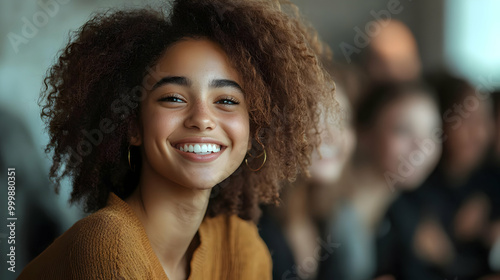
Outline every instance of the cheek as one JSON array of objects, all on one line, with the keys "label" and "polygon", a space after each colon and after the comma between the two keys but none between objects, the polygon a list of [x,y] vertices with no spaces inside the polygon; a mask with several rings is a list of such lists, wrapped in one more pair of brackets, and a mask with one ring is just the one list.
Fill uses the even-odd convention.
[{"label": "cheek", "polygon": [[343,152],[344,150],[344,155],[345,161],[349,160],[351,157],[355,149],[357,142],[356,136],[353,130],[351,129],[346,129],[346,130],[343,135],[344,136],[342,146]]},{"label": "cheek", "polygon": [[161,137],[166,139],[171,133],[175,128],[182,124],[182,118],[177,116],[174,114],[168,114],[162,113],[157,110],[153,110],[146,114],[143,114],[142,122],[143,126],[144,140],[146,140],[152,137]]},{"label": "cheek", "polygon": [[223,128],[226,132],[231,140],[234,151],[239,155],[245,156],[247,149],[249,141],[249,120],[248,115],[244,115],[243,114],[224,118],[222,123],[224,127]]},{"label": "cheek", "polygon": [[393,171],[396,170],[400,161],[400,157],[406,157],[412,150],[412,146],[411,139],[408,137],[402,136],[388,129],[380,138],[380,151],[379,155],[384,169]]},{"label": "cheek", "polygon": [[432,171],[436,166],[441,156],[442,152],[442,149],[440,144],[439,146],[436,142],[436,145],[432,146],[435,148],[429,153],[423,153],[428,156],[425,157],[426,160],[423,165],[423,169],[425,170]]}]

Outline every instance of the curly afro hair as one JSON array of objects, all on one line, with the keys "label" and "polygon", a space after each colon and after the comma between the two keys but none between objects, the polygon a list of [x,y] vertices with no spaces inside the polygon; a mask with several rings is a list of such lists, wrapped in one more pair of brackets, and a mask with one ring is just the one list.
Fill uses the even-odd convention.
[{"label": "curly afro hair", "polygon": [[[207,38],[219,44],[227,54],[233,66],[241,74],[250,117],[250,133],[253,145],[249,154],[259,155],[265,147],[267,161],[261,170],[253,172],[244,163],[230,176],[213,188],[207,214],[213,216],[221,213],[236,214],[245,219],[255,219],[260,213],[258,203],[278,203],[281,182],[294,180],[299,172],[307,174],[311,151],[319,142],[317,125],[319,104],[335,106],[333,95],[334,85],[317,58],[328,51],[320,42],[315,31],[303,21],[294,5],[288,2],[275,1],[179,0],[173,2],[168,14],[151,8],[139,10],[111,11],[95,15],[77,31],[70,36],[69,42],[54,65],[49,69],[41,96],[42,116],[48,127],[50,141],[46,148],[47,153],[53,152],[53,164],[49,173],[58,193],[61,178],[71,176],[73,187],[70,202],[84,202],[85,212],[93,212],[105,206],[110,190],[125,200],[136,188],[140,175],[140,169],[133,172],[129,167],[127,156],[133,123],[137,121],[142,84],[146,76],[154,74],[154,65],[166,48],[183,38]],[[132,149],[132,155],[140,158],[140,152]]]}]

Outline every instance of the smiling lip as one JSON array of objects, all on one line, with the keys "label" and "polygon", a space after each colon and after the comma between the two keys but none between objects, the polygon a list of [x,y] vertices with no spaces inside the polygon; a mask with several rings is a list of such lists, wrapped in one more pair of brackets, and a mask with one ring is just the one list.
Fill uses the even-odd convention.
[{"label": "smiling lip", "polygon": [[[171,143],[171,146],[182,156],[186,159],[191,161],[198,162],[208,162],[212,161],[216,159],[224,152],[227,147],[221,143],[221,142],[211,138],[200,137],[196,137],[192,138],[185,138],[179,141]],[[180,150],[186,145],[190,146],[189,145],[193,146],[198,144],[202,145],[204,144],[208,146],[208,144],[215,145],[218,147],[217,152],[212,151],[212,153],[202,154]]]}]

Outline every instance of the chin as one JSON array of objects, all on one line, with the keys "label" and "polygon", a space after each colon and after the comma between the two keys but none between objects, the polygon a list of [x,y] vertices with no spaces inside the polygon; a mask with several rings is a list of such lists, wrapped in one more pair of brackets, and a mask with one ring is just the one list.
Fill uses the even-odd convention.
[{"label": "chin", "polygon": [[412,178],[410,177],[403,183],[399,186],[399,189],[403,191],[412,191],[420,187],[423,182],[425,178],[420,177],[418,178]]},{"label": "chin", "polygon": [[332,168],[328,170],[319,170],[311,172],[312,177],[311,179],[316,182],[326,184],[332,184],[336,182],[340,179],[341,171],[338,169]]},{"label": "chin", "polygon": [[211,189],[218,184],[224,180],[226,178],[208,177],[210,176],[197,175],[193,174],[190,178],[185,178],[183,185],[195,190],[204,190]]},{"label": "chin", "polygon": [[183,184],[182,185],[194,190],[203,190],[212,189],[217,183],[217,181],[208,180],[198,181],[193,181],[189,180]]}]

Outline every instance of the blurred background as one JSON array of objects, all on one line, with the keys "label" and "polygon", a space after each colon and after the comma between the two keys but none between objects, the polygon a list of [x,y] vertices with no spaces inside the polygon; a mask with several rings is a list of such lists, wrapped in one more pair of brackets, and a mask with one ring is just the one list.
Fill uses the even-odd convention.
[{"label": "blurred background", "polygon": [[[321,122],[323,142],[313,156],[312,177],[299,179],[283,191],[281,208],[264,207],[264,214],[259,224],[261,235],[272,253],[275,279],[494,279],[500,279],[500,169],[500,116],[498,92],[500,88],[500,0],[441,0],[429,1],[395,0],[293,0],[333,51],[333,63],[324,63],[337,84],[337,99],[343,111],[340,123],[326,118]],[[16,195],[16,273],[7,272],[7,229],[0,228],[1,279],[10,279],[58,236],[84,215],[78,207],[67,204],[71,187],[68,181],[64,181],[59,195],[55,195],[47,178],[51,158],[43,152],[48,139],[39,115],[38,98],[45,72],[55,60],[58,52],[67,42],[69,32],[77,29],[95,12],[110,8],[139,7],[161,1],[67,0],[13,1],[0,2],[0,169],[0,182],[7,182],[6,168],[16,167],[17,190]],[[1,209],[6,209],[7,185],[3,183]],[[6,222],[7,211],[1,210],[0,218]]]}]

